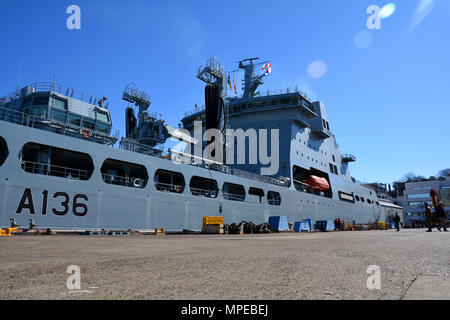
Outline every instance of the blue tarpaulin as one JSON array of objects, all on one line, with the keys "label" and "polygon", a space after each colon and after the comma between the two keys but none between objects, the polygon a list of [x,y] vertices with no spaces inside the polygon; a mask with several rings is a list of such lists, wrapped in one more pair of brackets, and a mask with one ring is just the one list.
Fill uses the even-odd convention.
[{"label": "blue tarpaulin", "polygon": [[333,231],[335,230],[334,221],[330,220],[320,220],[316,221],[316,229],[317,229],[324,232],[327,231]]},{"label": "blue tarpaulin", "polygon": [[304,219],[306,220],[299,221],[294,223],[294,230],[295,232],[310,231],[312,230],[311,225],[311,219]]},{"label": "blue tarpaulin", "polygon": [[285,231],[289,231],[289,225],[288,220],[286,216],[271,216],[273,217],[269,217],[269,221],[268,222],[272,227],[274,232]]}]

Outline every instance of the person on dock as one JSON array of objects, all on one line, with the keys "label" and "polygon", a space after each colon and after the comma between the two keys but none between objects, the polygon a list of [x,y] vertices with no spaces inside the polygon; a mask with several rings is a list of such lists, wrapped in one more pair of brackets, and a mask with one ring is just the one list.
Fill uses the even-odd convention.
[{"label": "person on dock", "polygon": [[395,213],[395,215],[393,219],[393,221],[395,225],[395,228],[398,230],[396,230],[397,232],[400,231],[400,220],[401,220],[398,214],[399,213]]},{"label": "person on dock", "polygon": [[442,227],[446,233],[448,231],[447,228],[448,216],[446,211],[444,205],[441,200],[436,210],[436,215],[439,220],[439,225],[438,229],[440,232]]},{"label": "person on dock", "polygon": [[424,202],[425,210],[425,223],[427,228],[428,228],[427,232],[432,232],[432,211],[430,207],[427,202]]}]

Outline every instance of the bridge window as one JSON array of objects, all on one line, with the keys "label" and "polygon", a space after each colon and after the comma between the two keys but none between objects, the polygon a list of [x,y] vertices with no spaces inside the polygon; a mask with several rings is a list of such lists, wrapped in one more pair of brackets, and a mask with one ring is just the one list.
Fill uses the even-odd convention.
[{"label": "bridge window", "polygon": [[47,113],[48,109],[47,107],[33,107],[31,111],[31,115],[38,117],[46,118],[47,117]]},{"label": "bridge window", "polygon": [[92,175],[94,168],[92,158],[87,154],[65,149],[58,148],[35,143],[28,143],[24,145],[20,154],[21,162],[21,166],[23,170],[30,173],[47,175],[77,180],[88,180]]},{"label": "bridge window", "polygon": [[189,187],[192,194],[192,195],[197,196],[211,198],[216,198],[218,195],[218,191],[219,191],[217,182],[214,180],[196,176],[193,176],[190,181]]},{"label": "bridge window", "polygon": [[78,127],[81,125],[81,117],[77,115],[71,114],[69,112],[68,117],[68,123],[71,125]]},{"label": "bridge window", "polygon": [[67,112],[62,110],[56,109],[52,109],[51,112],[51,118],[52,120],[57,122],[66,123]]},{"label": "bridge window", "polygon": [[90,130],[93,131],[95,130],[95,120],[89,120],[85,118],[83,118],[82,123],[82,127]]},{"label": "bridge window", "polygon": [[269,191],[267,197],[269,205],[275,205],[279,206],[281,203],[281,197],[280,193],[272,191]]},{"label": "bridge window", "polygon": [[155,174],[154,178],[155,186],[157,190],[162,191],[176,193],[183,193],[185,186],[185,181],[183,176],[181,173],[160,169],[158,169]]},{"label": "bridge window", "polygon": [[241,185],[229,183],[224,183],[222,190],[224,198],[227,200],[238,201],[244,201],[245,199],[245,188]]},{"label": "bridge window", "polygon": [[0,167],[4,163],[9,154],[9,153],[6,141],[1,137],[0,138]]},{"label": "bridge window", "polygon": [[249,195],[251,195],[259,197],[259,202],[261,203],[262,201],[263,196],[264,198],[264,190],[258,188],[250,187],[249,190]]},{"label": "bridge window", "polygon": [[106,159],[103,164],[101,168],[101,172],[103,180],[107,183],[117,185],[138,188],[144,188],[148,181],[148,174],[146,169],[144,166],[112,159]]},{"label": "bridge window", "polygon": [[53,107],[62,109],[67,110],[67,101],[64,99],[56,97],[53,97],[52,100],[52,105]]},{"label": "bridge window", "polygon": [[105,122],[109,122],[108,115],[107,113],[103,112],[97,111],[97,120],[100,121]]},{"label": "bridge window", "polygon": [[357,195],[355,195],[355,197],[356,201],[360,201],[360,197]]},{"label": "bridge window", "polygon": [[42,106],[48,106],[49,102],[49,97],[47,96],[43,97],[35,97],[33,101],[33,105]]}]

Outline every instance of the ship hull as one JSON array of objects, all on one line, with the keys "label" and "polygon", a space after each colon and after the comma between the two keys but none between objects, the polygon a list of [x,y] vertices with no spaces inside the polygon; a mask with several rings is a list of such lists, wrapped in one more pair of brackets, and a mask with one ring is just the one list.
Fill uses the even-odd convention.
[{"label": "ship hull", "polygon": [[[293,186],[288,188],[236,176],[190,165],[176,164],[166,159],[150,156],[106,146],[91,142],[87,139],[78,139],[59,134],[6,122],[0,120],[0,135],[7,143],[9,156],[0,168],[0,226],[8,227],[12,218],[23,228],[28,227],[30,218],[41,228],[72,230],[96,230],[100,229],[115,230],[149,230],[162,227],[169,231],[178,231],[183,229],[201,230],[203,216],[223,216],[226,223],[250,221],[256,224],[267,222],[270,216],[287,216],[290,222],[306,219],[319,220],[339,219],[359,223],[377,222],[381,215],[381,207],[374,205],[349,203],[339,200],[336,186],[331,186],[333,190],[333,199],[295,190]],[[76,180],[26,172],[21,168],[20,155],[23,145],[31,142],[86,153],[92,158],[94,165],[93,175],[86,181]],[[106,158],[144,165],[150,177],[147,184],[143,189],[108,184],[103,181],[100,169]],[[226,200],[220,191],[217,198],[198,197],[191,194],[189,182],[193,175],[216,180],[220,189],[225,182],[243,185],[247,194],[245,202]],[[182,173],[186,182],[186,186],[181,194],[158,191],[152,178],[158,169],[170,170]],[[265,197],[260,201],[248,195],[249,187],[262,188],[267,196],[268,191],[280,192],[281,197],[281,205],[270,205]],[[349,183],[338,187],[349,193],[358,191],[351,188],[362,188]],[[86,209],[83,216],[79,214],[80,206]]]}]

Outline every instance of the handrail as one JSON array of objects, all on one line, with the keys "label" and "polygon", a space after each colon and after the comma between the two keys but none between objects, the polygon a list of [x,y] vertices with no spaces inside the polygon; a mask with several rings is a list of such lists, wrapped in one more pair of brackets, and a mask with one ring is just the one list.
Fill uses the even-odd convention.
[{"label": "handrail", "polygon": [[102,177],[105,183],[124,186],[138,188],[144,188],[147,182],[145,179],[138,178],[134,177],[126,177],[110,174],[103,174],[102,172]]},{"label": "handrail", "polygon": [[170,192],[175,193],[182,193],[184,189],[182,185],[175,185],[164,183],[155,182],[155,186],[157,190],[162,191]]},{"label": "handrail", "polygon": [[[1,98],[0,97],[0,101],[4,99],[6,103],[14,99],[16,99],[27,93],[27,89],[31,91],[28,93],[45,92],[53,92],[69,97],[73,98],[92,104],[98,104],[96,103],[103,100],[93,95],[87,94],[81,91],[76,90],[72,88],[51,82],[36,82],[32,84],[27,86],[26,86],[11,93]],[[108,109],[108,102],[103,107]]]},{"label": "handrail", "polygon": [[45,163],[41,163],[22,160],[21,162],[21,166],[23,170],[30,173],[41,174],[49,176],[55,176],[78,180],[88,180],[90,176],[90,172],[86,170],[77,169],[73,168],[52,165]]},{"label": "handrail", "polygon": [[198,196],[202,196],[212,198],[216,198],[218,194],[218,190],[216,189],[208,189],[194,188],[190,187],[190,190],[193,195]]},{"label": "handrail", "polygon": [[[263,91],[260,91],[258,96],[252,98],[281,95],[300,94],[305,100],[311,104],[310,106],[306,105],[302,102],[301,104],[305,107],[306,107],[312,111],[315,112],[314,107],[311,102],[306,93],[301,91],[296,88],[286,87],[288,88],[282,89],[275,89]],[[191,110],[185,112],[185,117],[187,117],[201,112],[205,110],[205,106],[201,106],[201,107]],[[231,101],[236,101],[242,99],[242,97],[240,98],[236,96],[234,97],[226,97]]]},{"label": "handrail", "polygon": [[228,200],[240,201],[244,201],[245,197],[245,195],[233,194],[234,193],[223,192],[223,197]]}]

